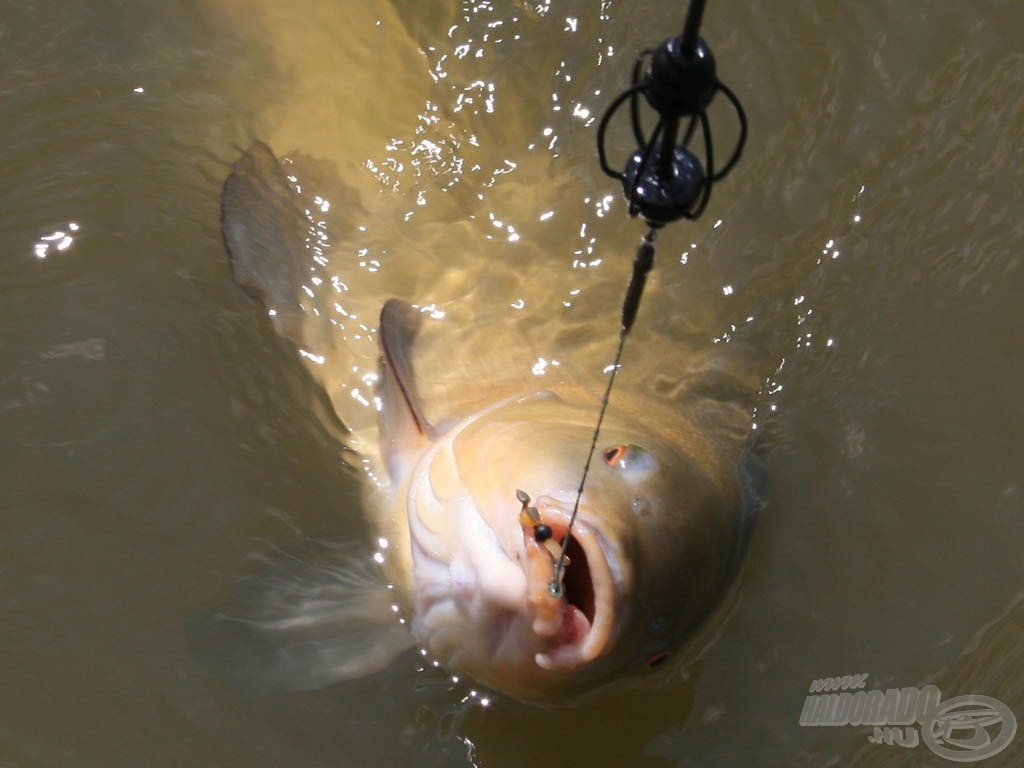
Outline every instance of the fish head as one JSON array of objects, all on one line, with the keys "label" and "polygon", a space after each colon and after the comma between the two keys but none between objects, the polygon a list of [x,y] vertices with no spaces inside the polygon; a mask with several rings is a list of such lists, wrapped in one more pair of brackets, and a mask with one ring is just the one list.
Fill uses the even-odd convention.
[{"label": "fish head", "polygon": [[[572,404],[547,391],[506,398],[442,429],[429,429],[406,400],[414,389],[407,382],[384,397],[385,411],[396,398],[405,415],[407,437],[398,440],[394,413],[381,419],[390,431],[382,435],[394,484],[392,517],[406,516],[409,526],[410,599],[413,631],[418,641],[446,667],[522,700],[556,701],[624,677],[648,674],[648,667],[674,652],[709,612],[729,582],[735,560],[738,524],[734,493],[722,488],[683,444],[610,417],[602,428],[583,488],[578,492],[593,435],[596,408]],[[402,361],[391,354],[394,384],[402,383]],[[565,542],[564,568],[555,572]]]},{"label": "fish head", "polygon": [[[459,425],[425,452],[411,479],[408,506],[417,594],[416,628],[421,640],[444,664],[523,699],[558,699],[624,676],[641,675],[675,650],[707,614],[728,582],[736,546],[735,510],[698,463],[665,440],[612,424],[602,432],[577,506],[576,499],[593,429],[593,409],[573,406],[546,392],[499,404]],[[556,567],[576,507],[566,550],[566,563],[556,579]],[[535,510],[524,511],[522,490]]]}]

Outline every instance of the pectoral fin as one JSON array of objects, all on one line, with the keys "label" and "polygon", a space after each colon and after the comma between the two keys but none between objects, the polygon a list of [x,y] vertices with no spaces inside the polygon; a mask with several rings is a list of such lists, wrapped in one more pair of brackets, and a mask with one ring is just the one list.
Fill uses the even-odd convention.
[{"label": "pectoral fin", "polygon": [[413,372],[412,359],[413,342],[421,324],[421,314],[409,304],[392,298],[384,304],[381,315],[380,332],[379,394],[382,400],[379,423],[382,452],[387,462],[392,480],[396,479],[401,470],[403,457],[415,451],[433,437],[433,429],[424,415]]},{"label": "pectoral fin", "polygon": [[412,637],[393,611],[383,576],[368,555],[355,555],[350,548],[310,541],[300,554],[276,551],[264,556],[261,570],[240,582],[226,608],[204,618],[197,626],[194,638],[202,655],[213,661],[219,671],[250,688],[293,691],[317,689],[336,682],[372,674],[388,666],[395,658],[413,647]]}]

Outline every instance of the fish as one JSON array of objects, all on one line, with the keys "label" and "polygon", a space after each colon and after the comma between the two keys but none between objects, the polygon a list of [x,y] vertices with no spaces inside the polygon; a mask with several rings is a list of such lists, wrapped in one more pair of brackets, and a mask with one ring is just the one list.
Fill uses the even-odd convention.
[{"label": "fish", "polygon": [[[420,291],[424,298],[388,296],[366,274],[355,221],[373,220],[372,208],[326,164],[296,153],[280,159],[258,140],[237,161],[222,187],[222,232],[233,280],[263,305],[276,332],[293,343],[345,428],[340,454],[362,473],[362,506],[378,552],[320,542],[317,554],[275,553],[264,558],[264,571],[244,580],[232,605],[215,615],[218,623],[261,635],[261,646],[277,650],[248,668],[294,688],[312,687],[373,674],[416,648],[448,670],[522,702],[565,703],[618,681],[644,682],[671,657],[681,659],[733,590],[764,495],[763,457],[753,438],[750,409],[757,378],[741,376],[715,358],[683,363],[661,353],[622,365],[634,378],[614,391],[570,528],[607,371],[574,363],[587,343],[579,334],[566,336],[566,363],[540,387],[529,366],[539,357],[535,338],[506,317],[473,305],[472,295],[450,302],[450,314],[427,302],[446,274],[410,243],[401,267],[409,291]],[[667,363],[680,368],[671,393],[645,387]],[[335,304],[314,301],[313,287],[326,288]],[[331,223],[325,227],[324,202],[330,200]]]}]

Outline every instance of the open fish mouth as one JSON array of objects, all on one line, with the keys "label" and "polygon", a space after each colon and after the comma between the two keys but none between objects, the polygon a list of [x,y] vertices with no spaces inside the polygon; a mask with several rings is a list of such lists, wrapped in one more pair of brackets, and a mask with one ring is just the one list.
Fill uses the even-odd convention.
[{"label": "open fish mouth", "polygon": [[607,541],[582,513],[577,517],[566,552],[566,564],[562,576],[562,596],[556,597],[551,594],[551,584],[556,563],[568,530],[571,508],[550,496],[542,496],[535,500],[540,524],[523,527],[527,558],[526,568],[528,597],[533,616],[532,631],[540,641],[541,650],[535,656],[536,665],[546,670],[564,670],[576,668],[600,656],[611,645],[617,592],[616,578],[617,560]]}]

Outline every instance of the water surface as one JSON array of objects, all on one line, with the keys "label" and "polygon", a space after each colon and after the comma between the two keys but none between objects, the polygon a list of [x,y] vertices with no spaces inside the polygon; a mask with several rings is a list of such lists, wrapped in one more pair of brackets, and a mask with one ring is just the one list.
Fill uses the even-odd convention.
[{"label": "water surface", "polygon": [[[6,183],[0,193],[0,764],[20,766],[219,765],[443,766],[597,765],[906,766],[947,764],[926,749],[868,744],[871,728],[804,728],[797,722],[812,679],[867,672],[870,688],[937,685],[945,695],[988,694],[1024,717],[1022,571],[1022,323],[1024,6],[1004,3],[791,3],[784,11],[726,0],[709,4],[704,28],[724,79],[744,100],[752,130],[747,153],[700,222],[667,229],[640,322],[670,329],[680,343],[743,342],[768,355],[757,421],[772,437],[769,496],[733,617],[686,679],[661,690],[611,690],[568,710],[530,710],[493,697],[407,662],[369,679],[301,695],[250,691],[200,661],[188,641],[189,623],[224,600],[253,554],[315,536],[354,541],[367,534],[357,506],[357,475],[340,463],[337,431],[316,388],[249,298],[230,283],[219,234],[218,187],[241,148],[255,138],[327,159],[372,202],[365,246],[397,293],[423,291],[429,274],[447,275],[430,300],[508,305],[508,316],[571,326],[574,317],[614,317],[640,232],[593,156],[597,116],[627,81],[633,55],[681,24],[680,3],[340,3],[207,0],[179,3],[94,1],[80,7],[48,1],[6,8],[0,32],[0,163]],[[388,274],[388,256],[413,247],[423,256],[423,273]],[[1018,765],[1024,750],[1021,737],[983,765]],[[727,113],[718,113],[724,146],[733,134]],[[671,354],[639,345],[630,355]]]}]

